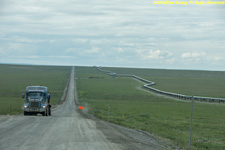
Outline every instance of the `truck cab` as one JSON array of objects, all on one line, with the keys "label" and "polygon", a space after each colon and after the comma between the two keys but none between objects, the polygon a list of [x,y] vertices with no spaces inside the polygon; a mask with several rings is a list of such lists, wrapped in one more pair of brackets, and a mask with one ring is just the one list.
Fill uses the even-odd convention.
[{"label": "truck cab", "polygon": [[51,114],[50,96],[49,91],[48,93],[48,88],[44,86],[28,86],[26,89],[26,94],[22,94],[22,98],[26,99],[25,100],[25,102],[22,108],[24,111],[24,115],[29,115],[34,114],[32,115],[37,115],[38,113],[43,115],[44,116],[50,116]]}]

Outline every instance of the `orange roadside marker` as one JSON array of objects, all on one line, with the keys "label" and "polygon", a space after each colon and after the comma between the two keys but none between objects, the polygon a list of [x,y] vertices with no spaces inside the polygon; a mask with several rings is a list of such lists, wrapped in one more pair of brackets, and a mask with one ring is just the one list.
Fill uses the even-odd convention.
[{"label": "orange roadside marker", "polygon": [[84,107],[81,106],[78,108],[84,110]]}]

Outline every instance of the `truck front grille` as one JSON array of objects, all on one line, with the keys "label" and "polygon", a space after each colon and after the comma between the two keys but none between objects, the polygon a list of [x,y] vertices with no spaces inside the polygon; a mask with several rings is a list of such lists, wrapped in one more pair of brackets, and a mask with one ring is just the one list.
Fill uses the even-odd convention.
[{"label": "truck front grille", "polygon": [[40,102],[30,102],[30,108],[40,108]]}]

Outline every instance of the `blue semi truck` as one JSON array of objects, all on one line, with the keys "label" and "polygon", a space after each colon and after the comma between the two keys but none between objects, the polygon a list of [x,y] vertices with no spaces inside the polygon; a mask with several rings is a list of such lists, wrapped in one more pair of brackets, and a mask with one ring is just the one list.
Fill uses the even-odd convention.
[{"label": "blue semi truck", "polygon": [[25,102],[22,108],[24,111],[24,115],[33,115],[42,114],[44,116],[51,116],[51,112],[50,97],[50,93],[48,92],[48,88],[44,86],[29,86],[27,87],[26,88],[26,94],[23,93],[22,96],[22,98],[25,98]]}]

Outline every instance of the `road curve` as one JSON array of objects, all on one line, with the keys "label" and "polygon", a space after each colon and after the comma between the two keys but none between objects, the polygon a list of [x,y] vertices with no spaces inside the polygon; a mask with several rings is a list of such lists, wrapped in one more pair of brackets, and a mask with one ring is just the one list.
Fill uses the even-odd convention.
[{"label": "road curve", "polygon": [[68,94],[65,102],[52,110],[52,116],[40,116],[42,115],[34,116],[0,116],[0,150],[31,150],[29,149],[36,150],[99,150],[101,149],[104,150],[112,149],[110,150],[125,149],[149,149],[164,149],[171,148],[168,144],[158,140],[151,135],[147,133],[129,129],[122,127],[103,121],[96,119],[86,117],[77,111],[76,110],[74,99],[76,97],[75,92],[76,88],[74,78],[74,66],[72,70],[68,91]]}]

